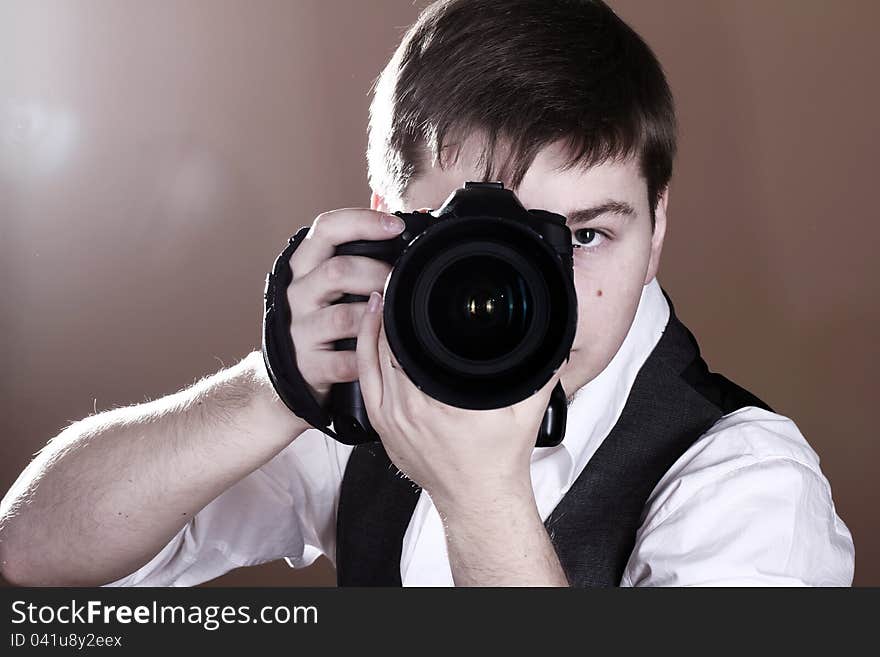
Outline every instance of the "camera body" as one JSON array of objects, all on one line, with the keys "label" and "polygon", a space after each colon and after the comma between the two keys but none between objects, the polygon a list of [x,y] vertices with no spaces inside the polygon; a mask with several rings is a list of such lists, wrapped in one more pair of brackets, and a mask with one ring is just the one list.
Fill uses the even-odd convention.
[{"label": "camera body", "polygon": [[[511,406],[540,390],[569,356],[577,324],[577,302],[574,284],[571,234],[563,216],[542,210],[525,210],[514,194],[500,183],[468,183],[451,194],[439,209],[428,212],[395,212],[407,225],[397,237],[382,241],[357,240],[337,246],[336,255],[356,255],[379,259],[394,266],[385,286],[383,320],[389,346],[406,375],[422,391],[445,404],[470,409],[490,409]],[[332,385],[328,408],[338,440],[349,445],[380,439],[369,423],[358,381]],[[561,442],[565,430],[566,394],[559,383],[553,392],[535,446],[551,446]],[[345,294],[334,303],[365,301],[367,296]],[[336,341],[337,350],[355,349],[356,339]]]}]

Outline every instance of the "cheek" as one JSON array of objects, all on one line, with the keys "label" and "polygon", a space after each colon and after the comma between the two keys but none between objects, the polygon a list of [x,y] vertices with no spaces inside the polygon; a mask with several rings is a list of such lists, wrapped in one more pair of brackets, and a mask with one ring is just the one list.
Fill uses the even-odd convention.
[{"label": "cheek", "polygon": [[585,359],[584,367],[597,373],[611,360],[628,332],[640,298],[648,259],[637,249],[631,258],[602,256],[591,254],[578,254],[575,258],[575,283],[578,299],[578,326],[573,348],[580,352],[579,359]]}]

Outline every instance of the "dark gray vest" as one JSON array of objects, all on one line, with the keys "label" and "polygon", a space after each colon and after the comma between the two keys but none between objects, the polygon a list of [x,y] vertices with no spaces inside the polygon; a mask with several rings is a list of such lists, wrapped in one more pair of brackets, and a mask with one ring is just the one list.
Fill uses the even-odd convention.
[{"label": "dark gray vest", "polygon": [[[636,533],[643,519],[646,501],[663,475],[682,454],[722,416],[748,405],[770,410],[761,400],[717,373],[709,372],[693,334],[676,318],[669,296],[670,318],[663,335],[637,375],[619,420],[544,523],[571,586],[618,586],[634,545]],[[351,453],[342,482],[337,518],[337,579],[340,586],[401,586],[400,565],[403,539],[421,491],[409,480],[401,477],[379,442],[356,446]]]}]

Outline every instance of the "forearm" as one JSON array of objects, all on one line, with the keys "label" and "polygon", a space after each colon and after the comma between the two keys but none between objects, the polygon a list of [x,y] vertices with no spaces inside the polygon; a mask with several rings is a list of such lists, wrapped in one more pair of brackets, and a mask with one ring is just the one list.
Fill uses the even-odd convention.
[{"label": "forearm", "polygon": [[0,507],[0,566],[8,580],[23,584],[88,585],[107,583],[136,570],[157,553],[192,516],[229,486],[265,463],[308,427],[282,406],[269,383],[257,351],[242,361],[179,392],[148,403],[108,411],[84,419],[67,428],[41,451],[10,489]]},{"label": "forearm", "polygon": [[434,500],[444,524],[450,564],[456,586],[569,586],[566,577],[538,512],[530,484],[523,483],[492,494],[484,490],[476,494],[462,496],[457,500]]}]

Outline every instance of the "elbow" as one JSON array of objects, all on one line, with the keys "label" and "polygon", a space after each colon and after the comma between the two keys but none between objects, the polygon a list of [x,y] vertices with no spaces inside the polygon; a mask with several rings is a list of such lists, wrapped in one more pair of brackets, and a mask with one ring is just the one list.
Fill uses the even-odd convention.
[{"label": "elbow", "polygon": [[7,585],[14,587],[32,587],[40,585],[32,579],[29,575],[20,568],[18,564],[11,563],[4,554],[2,563],[0,563],[0,574]]},{"label": "elbow", "polygon": [[44,568],[33,563],[27,556],[27,551],[23,549],[11,548],[1,539],[5,538],[0,533],[0,574],[7,585],[15,587],[44,587],[49,586],[62,587],[75,585],[62,578],[58,578]]},{"label": "elbow", "polygon": [[20,527],[12,521],[11,514],[7,513],[5,517],[0,517],[0,575],[9,585],[19,587],[32,587],[52,585],[57,585],[48,578],[49,572],[33,561],[33,549],[28,549],[29,542],[27,536],[22,536]]},{"label": "elbow", "polygon": [[17,545],[11,525],[11,519],[7,513],[5,518],[0,518],[0,574],[9,585],[21,587],[38,586],[27,560],[27,551],[21,547]]},{"label": "elbow", "polygon": [[25,551],[15,547],[10,540],[9,532],[6,528],[0,527],[0,574],[8,585],[19,587],[30,587],[39,585],[27,563]]},{"label": "elbow", "polygon": [[45,554],[36,554],[33,545],[41,542],[19,533],[17,528],[13,532],[9,526],[0,523],[0,575],[7,585],[15,587],[98,587],[114,581],[115,577],[102,572],[98,573],[82,567],[73,568],[69,563],[62,563]]},{"label": "elbow", "polygon": [[64,573],[47,566],[46,562],[41,563],[33,559],[32,550],[26,549],[27,542],[22,542],[10,539],[7,531],[0,529],[0,575],[7,584],[14,587],[58,587],[81,586],[98,586],[99,582],[92,582],[72,580]]}]

